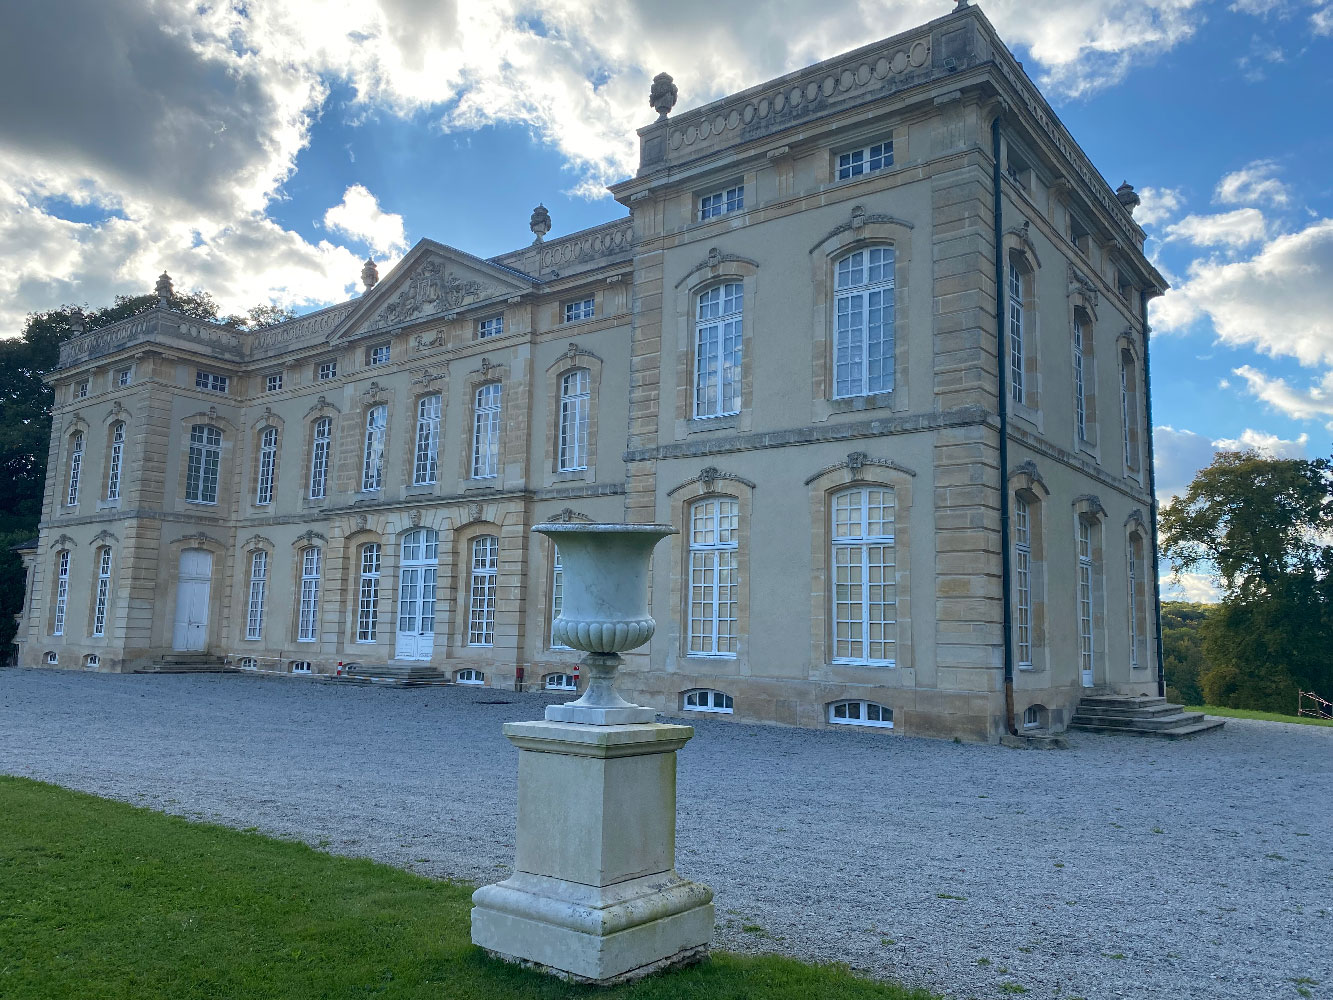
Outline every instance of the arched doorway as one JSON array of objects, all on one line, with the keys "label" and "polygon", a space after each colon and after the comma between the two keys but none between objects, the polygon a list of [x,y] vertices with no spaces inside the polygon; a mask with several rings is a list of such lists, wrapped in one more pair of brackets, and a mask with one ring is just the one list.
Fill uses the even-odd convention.
[{"label": "arched doorway", "polygon": [[429,660],[432,656],[435,625],[438,554],[438,535],[434,529],[418,528],[403,535],[400,550],[400,573],[398,597],[398,621],[396,638],[395,657],[401,660]]}]

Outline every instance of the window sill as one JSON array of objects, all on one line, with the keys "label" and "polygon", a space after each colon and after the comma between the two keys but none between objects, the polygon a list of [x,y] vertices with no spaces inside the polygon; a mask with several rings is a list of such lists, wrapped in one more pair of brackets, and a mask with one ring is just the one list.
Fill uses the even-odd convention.
[{"label": "window sill", "polygon": [[869,409],[886,408],[891,408],[893,401],[893,389],[882,392],[855,396],[837,397],[829,400],[830,412],[856,412]]},{"label": "window sill", "polygon": [[404,493],[405,498],[412,498],[417,497],[430,496],[435,494],[437,484],[432,483],[430,484],[416,484],[406,487]]},{"label": "window sill", "polygon": [[493,492],[499,490],[499,484],[494,480],[487,480],[483,481],[468,481],[463,488],[463,493]]},{"label": "window sill", "polygon": [[199,506],[211,506],[215,507],[219,505],[217,501],[211,501],[191,500],[187,498],[184,502],[188,504]]},{"label": "window sill", "polygon": [[897,665],[895,660],[883,661],[865,661],[841,659],[835,659],[831,661],[831,665],[836,666],[844,666],[870,668],[876,669],[891,668],[896,669]]},{"label": "window sill", "polygon": [[120,501],[118,497],[115,499],[98,501],[97,510],[119,509]]},{"label": "window sill", "polygon": [[737,654],[733,653],[710,653],[686,652],[686,659],[737,660]]},{"label": "window sill", "polygon": [[584,481],[589,478],[588,471],[585,467],[584,469],[562,470],[553,474],[552,482],[558,482]]},{"label": "window sill", "polygon": [[736,430],[739,425],[739,414],[729,414],[715,417],[694,417],[689,420],[687,426],[687,433],[691,434],[705,432],[723,430]]}]

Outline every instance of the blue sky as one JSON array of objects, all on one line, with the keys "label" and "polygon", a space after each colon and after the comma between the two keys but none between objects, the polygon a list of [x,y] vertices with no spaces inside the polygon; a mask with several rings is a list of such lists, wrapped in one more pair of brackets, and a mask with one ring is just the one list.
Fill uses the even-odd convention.
[{"label": "blue sky", "polygon": [[[365,254],[374,253],[383,272],[422,236],[487,256],[527,244],[529,213],[540,200],[552,211],[556,237],[624,214],[603,189],[634,168],[636,128],[653,119],[646,100],[651,75],[665,69],[677,77],[682,110],[948,13],[954,0],[778,0],[746,5],[708,0],[471,0],[206,0],[197,5],[158,5],[146,0],[103,0],[72,15],[58,2],[20,1],[0,39],[0,87],[13,97],[0,113],[0,336],[19,333],[25,313],[68,303],[102,304],[118,293],[143,292],[165,268],[183,288],[208,289],[228,311],[270,300],[305,311],[354,294]],[[1128,179],[1145,197],[1137,216],[1151,236],[1147,251],[1176,287],[1152,307],[1159,481],[1165,494],[1180,489],[1218,446],[1251,445],[1274,455],[1329,454],[1333,409],[1333,130],[1333,0],[998,0],[980,4],[1112,186]],[[51,53],[90,53],[52,70]]]}]

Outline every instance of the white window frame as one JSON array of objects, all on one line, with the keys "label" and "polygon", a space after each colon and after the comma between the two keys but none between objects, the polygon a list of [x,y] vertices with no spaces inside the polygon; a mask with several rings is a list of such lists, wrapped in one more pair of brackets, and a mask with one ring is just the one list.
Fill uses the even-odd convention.
[{"label": "white window frame", "polygon": [[280,391],[283,387],[283,374],[279,372],[266,375],[266,392],[273,392]]},{"label": "white window frame", "polygon": [[89,653],[84,658],[84,667],[87,669],[96,668],[100,667],[100,656],[95,653]]},{"label": "white window frame", "polygon": [[[893,709],[880,703],[859,699],[847,699],[830,704],[828,710],[828,720],[830,724],[890,729],[894,728]],[[872,709],[878,718],[871,719]],[[889,718],[884,718],[886,712]]]},{"label": "white window frame", "polygon": [[258,659],[254,657],[242,657],[239,661],[239,668],[244,671],[257,671],[259,666]]},{"label": "white window frame", "polygon": [[291,661],[291,672],[294,674],[308,674],[312,673],[312,666],[310,661],[300,660],[302,661]]},{"label": "white window frame", "polygon": [[471,542],[471,572],[470,576],[468,646],[489,647],[494,645],[498,567],[498,536],[486,534],[475,537]]},{"label": "white window frame", "polygon": [[85,436],[81,431],[74,435],[71,446],[68,486],[66,506],[71,507],[77,506],[79,493],[82,461],[85,443]]},{"label": "white window frame", "polygon": [[477,387],[474,397],[474,413],[472,443],[471,479],[498,478],[499,445],[503,399],[503,387],[501,383],[491,382]]},{"label": "white window frame", "polygon": [[379,404],[370,408],[366,415],[361,492],[376,492],[383,489],[385,448],[387,433],[387,404]]},{"label": "white window frame", "polygon": [[268,505],[272,503],[276,470],[278,432],[276,427],[268,427],[262,431],[260,438],[259,460],[256,495],[256,505]]},{"label": "white window frame", "polygon": [[595,295],[564,303],[563,308],[564,322],[569,323],[592,319],[595,315]]},{"label": "white window frame", "polygon": [[115,376],[115,383],[117,387],[126,387],[132,384],[133,376],[133,366],[116,369]]},{"label": "white window frame", "polygon": [[1141,571],[1139,554],[1136,550],[1136,538],[1138,548],[1142,549],[1142,538],[1136,533],[1132,533],[1128,540],[1128,558],[1129,614],[1130,662],[1131,669],[1140,668],[1139,655],[1140,632],[1139,627],[1139,610],[1138,579]]},{"label": "white window frame", "polygon": [[725,214],[744,210],[744,183],[739,183],[701,196],[699,203],[698,220],[703,221]]},{"label": "white window frame", "polygon": [[381,571],[381,546],[377,543],[368,543],[361,546],[357,630],[356,643],[377,643],[377,616]]},{"label": "white window frame", "polygon": [[301,580],[297,642],[314,642],[318,641],[319,621],[320,573],[321,551],[318,546],[311,546],[302,550],[301,555],[302,576]]},{"label": "white window frame", "polygon": [[574,675],[566,673],[552,673],[545,676],[543,684],[545,690],[562,691],[576,691],[578,687],[578,680]]},{"label": "white window frame", "polygon": [[1031,504],[1021,496],[1014,496],[1013,512],[1015,604],[1014,631],[1018,669],[1033,669],[1032,647],[1033,615],[1032,593]]},{"label": "white window frame", "polygon": [[45,662],[49,665],[58,665],[59,659],[58,654],[54,651],[47,651],[45,655]]},{"label": "white window frame", "polygon": [[693,415],[696,420],[735,415],[741,410],[744,293],[743,282],[727,282],[701,291],[696,298],[696,318],[694,344],[694,360]]},{"label": "white window frame", "polygon": [[732,696],[721,691],[713,689],[700,688],[688,690],[682,694],[682,711],[718,714],[734,714],[734,701]]},{"label": "white window frame", "polygon": [[67,610],[68,590],[71,554],[68,550],[62,550],[58,555],[57,585],[52,635],[63,635]]},{"label": "white window frame", "polygon": [[252,551],[245,640],[262,640],[268,565],[268,552],[261,550]]},{"label": "white window frame", "polygon": [[1093,534],[1093,524],[1088,518],[1080,516],[1077,520],[1078,565],[1077,603],[1080,649],[1080,666],[1082,671],[1093,671],[1095,666],[1095,655],[1093,625],[1094,579],[1095,570]]},{"label": "white window frame", "polygon": [[113,425],[111,446],[108,464],[108,474],[106,498],[109,501],[120,499],[120,483],[125,437],[125,424],[122,420]]},{"label": "white window frame", "polygon": [[[1087,442],[1087,426],[1085,372],[1084,329],[1082,319],[1076,313],[1073,323],[1073,348],[1076,431],[1078,442]],[[1122,368],[1122,392],[1123,390],[1123,366]]]},{"label": "white window frame", "polygon": [[368,367],[376,367],[386,365],[390,363],[392,358],[392,353],[391,344],[380,344],[368,348],[367,355],[367,363]]},{"label": "white window frame", "polygon": [[707,497],[694,502],[689,509],[689,570],[687,622],[688,657],[736,658],[738,645],[739,568],[739,501],[731,497]]},{"label": "white window frame", "polygon": [[90,379],[84,379],[79,382],[74,384],[72,388],[72,399],[77,400],[85,398],[89,395],[90,389]]},{"label": "white window frame", "polygon": [[309,494],[309,499],[322,499],[327,497],[327,488],[330,456],[331,452],[332,417],[320,417],[313,426]]},{"label": "white window frame", "polygon": [[483,671],[470,668],[458,670],[455,676],[455,683],[460,685],[471,686],[484,686],[485,682],[485,675]]},{"label": "white window frame", "polygon": [[587,470],[588,466],[588,443],[591,385],[591,371],[586,368],[577,368],[564,373],[561,378],[561,388],[558,451],[558,470],[562,472]]},{"label": "white window frame", "polygon": [[316,381],[328,381],[336,378],[338,366],[336,358],[335,360],[325,361],[318,364],[316,370]]},{"label": "white window frame", "polygon": [[502,314],[479,319],[477,328],[476,339],[486,339],[504,335],[504,319]]},{"label": "white window frame", "polygon": [[195,388],[224,394],[228,391],[229,383],[229,377],[222,374],[201,369],[196,369]]},{"label": "white window frame", "polygon": [[[879,646],[882,652],[897,651],[896,548],[894,529],[896,513],[896,495],[890,487],[864,486],[842,491],[831,497],[831,620],[832,662],[877,667],[896,667],[896,656],[871,656],[872,647]],[[893,587],[893,601],[871,599],[876,574],[882,579],[879,585]],[[870,635],[876,625],[880,628],[880,639]],[[881,621],[874,621],[872,611],[879,609]],[[854,590],[861,594],[855,601],[851,595]],[[879,503],[873,503],[873,494],[879,494]],[[854,508],[850,501],[854,496],[858,499]],[[850,617],[854,610],[859,617]],[[886,554],[892,561],[884,562]]]},{"label": "white window frame", "polygon": [[893,391],[895,380],[896,315],[896,249],[891,246],[869,246],[843,255],[834,261],[833,346],[834,398],[852,398]]},{"label": "white window frame", "polygon": [[887,169],[894,164],[893,139],[890,135],[879,141],[839,153],[837,157],[836,175],[839,180],[846,180]]},{"label": "white window frame", "polygon": [[97,636],[105,636],[105,630],[109,599],[111,577],[112,549],[107,545],[100,550],[98,566],[98,574],[94,610],[94,621],[92,635]]},{"label": "white window frame", "polygon": [[554,633],[555,621],[561,614],[563,607],[563,567],[558,546],[553,546],[551,605],[550,649],[567,650],[572,648],[558,641]]},{"label": "white window frame", "polygon": [[1023,728],[1028,729],[1041,727],[1041,706],[1033,705],[1025,709],[1023,719]]},{"label": "white window frame", "polygon": [[1025,309],[1023,273],[1011,256],[1009,260],[1008,289],[1008,325],[1010,396],[1013,401],[1025,406],[1025,350],[1024,337]]},{"label": "white window frame", "polygon": [[425,395],[418,400],[414,460],[413,485],[432,485],[438,482],[438,455],[442,408],[442,394]]},{"label": "white window frame", "polygon": [[218,428],[205,424],[191,425],[187,467],[185,497],[186,502],[215,505],[218,501],[218,495],[223,435]]}]

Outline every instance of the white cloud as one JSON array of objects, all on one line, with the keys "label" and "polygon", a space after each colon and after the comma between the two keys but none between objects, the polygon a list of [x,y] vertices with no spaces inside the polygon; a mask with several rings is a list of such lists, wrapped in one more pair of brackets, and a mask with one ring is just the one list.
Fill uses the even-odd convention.
[{"label": "white cloud", "polygon": [[1218,184],[1215,193],[1215,200],[1226,204],[1266,203],[1276,206],[1285,206],[1291,201],[1287,186],[1274,176],[1279,170],[1278,164],[1271,160],[1258,160],[1237,171],[1225,175]]},{"label": "white cloud", "polygon": [[1144,186],[1138,190],[1141,201],[1134,213],[1135,220],[1142,226],[1154,225],[1169,218],[1179,211],[1183,204],[1183,197],[1180,189],[1162,188]]},{"label": "white cloud", "polygon": [[1254,208],[1242,208],[1230,212],[1207,215],[1189,215],[1168,227],[1165,236],[1166,240],[1182,240],[1201,246],[1217,246],[1240,247],[1264,238],[1267,234],[1267,222],[1262,212]]},{"label": "white cloud", "polygon": [[1294,387],[1285,378],[1271,377],[1246,364],[1233,372],[1245,379],[1250,394],[1290,417],[1301,420],[1314,419],[1329,419],[1329,428],[1333,430],[1333,372],[1325,372],[1322,377],[1303,388]]},{"label": "white cloud", "polygon": [[[470,130],[494,123],[523,125],[565,157],[575,191],[592,197],[637,166],[637,128],[653,119],[646,101],[650,78],[661,69],[676,73],[683,110],[940,16],[940,0],[906,0],[868,10],[865,0],[836,0],[814,8],[805,0],[733,7],[721,18],[714,0],[662,0],[610,5],[589,0],[267,0],[263,3],[174,4],[140,0],[99,0],[71,20],[56,5],[26,4],[8,12],[0,47],[0,92],[24,95],[0,119],[0,178],[6,178],[4,228],[38,241],[5,240],[0,267],[8,294],[0,305],[0,332],[17,332],[24,313],[73,298],[95,304],[112,291],[139,291],[164,267],[174,269],[181,288],[204,283],[229,308],[245,308],[267,288],[282,302],[316,301],[341,286],[349,251],[286,233],[266,219],[333,84],[351,86],[356,111],[423,116],[445,130]],[[1007,42],[1029,50],[1038,82],[1056,97],[1085,94],[1121,79],[1131,66],[1183,41],[1202,20],[1202,0],[993,0],[985,10]],[[402,246],[391,216],[348,199],[328,225],[382,249]],[[92,226],[64,222],[41,207],[51,194],[105,207],[120,217]],[[96,53],[96,58],[61,59],[59,73],[49,71],[52,53]]]},{"label": "white cloud", "polygon": [[1267,458],[1301,458],[1306,456],[1310,435],[1303,433],[1293,440],[1284,439],[1275,434],[1246,428],[1238,438],[1214,440],[1213,444],[1218,450],[1233,451],[1253,451]]},{"label": "white cloud", "polygon": [[1274,356],[1293,356],[1306,365],[1333,362],[1333,219],[1320,219],[1299,232],[1281,235],[1265,243],[1254,256],[1241,261],[1198,260],[1190,266],[1187,279],[1151,303],[1152,326],[1162,332],[1181,331],[1203,316],[1209,317],[1220,341],[1233,346],[1251,346]]},{"label": "white cloud", "polygon": [[339,231],[364,242],[380,254],[405,250],[407,246],[403,217],[399,214],[383,212],[375,196],[365,186],[357,184],[347,188],[342,202],[325,212],[324,224],[329,230]]},{"label": "white cloud", "polygon": [[1161,596],[1164,601],[1185,601],[1193,603],[1219,603],[1223,593],[1217,583],[1216,578],[1209,574],[1192,572],[1181,572],[1161,576]]},{"label": "white cloud", "polygon": [[1153,430],[1154,462],[1157,495],[1159,503],[1164,503],[1173,496],[1183,494],[1198,471],[1212,462],[1216,449],[1208,437],[1186,429],[1179,430],[1168,425],[1156,425]]}]

